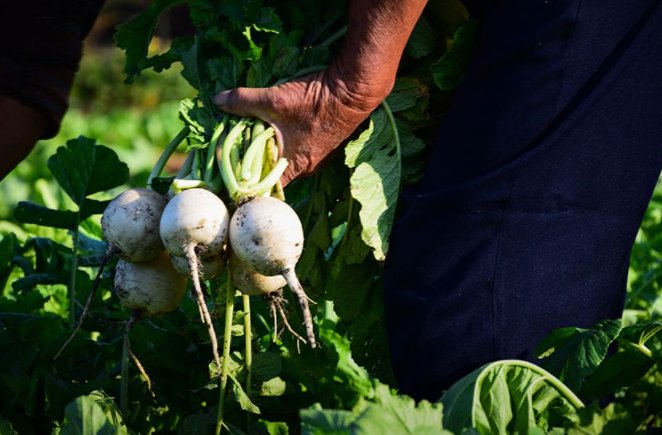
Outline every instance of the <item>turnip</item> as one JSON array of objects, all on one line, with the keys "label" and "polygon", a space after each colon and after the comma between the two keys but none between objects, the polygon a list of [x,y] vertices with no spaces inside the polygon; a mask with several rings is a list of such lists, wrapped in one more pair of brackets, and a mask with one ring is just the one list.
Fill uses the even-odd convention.
[{"label": "turnip", "polygon": [[278,290],[284,287],[287,283],[285,279],[282,275],[268,276],[260,273],[244,263],[234,254],[230,256],[230,267],[232,282],[235,287],[243,293],[251,296],[264,295]]},{"label": "turnip", "polygon": [[102,216],[101,221],[104,236],[112,250],[116,251],[123,260],[131,262],[147,261],[158,257],[164,250],[159,233],[159,222],[163,211],[166,205],[166,200],[158,193],[152,190],[143,188],[135,188],[124,191],[109,203]]},{"label": "turnip", "polygon": [[123,260],[119,260],[116,267],[114,281],[115,292],[126,309],[136,310],[141,314],[147,316],[157,316],[172,311],[178,307],[185,292],[186,280],[176,272],[165,253],[153,260],[139,263],[131,263]]},{"label": "turnip", "polygon": [[121,193],[110,202],[104,211],[101,220],[102,230],[105,238],[108,243],[108,248],[102,260],[83,311],[70,336],[55,355],[55,360],[75,336],[83,323],[100,282],[106,264],[116,253],[123,261],[134,262],[143,262],[156,259],[165,251],[159,235],[159,221],[167,201],[159,194],[151,189],[139,188],[132,188]]},{"label": "turnip", "polygon": [[203,257],[218,254],[223,250],[227,236],[229,216],[226,206],[220,198],[208,190],[200,188],[194,188],[183,191],[170,200],[164,210],[160,220],[160,236],[164,245],[171,254],[182,257],[188,257],[191,252]]},{"label": "turnip", "polygon": [[230,224],[230,242],[233,251],[239,259],[258,272],[268,276],[281,275],[285,278],[290,288],[297,297],[302,308],[308,340],[312,348],[316,346],[312,323],[312,318],[309,310],[307,297],[295,273],[295,266],[302,252],[304,239],[302,225],[294,210],[284,202],[272,197],[256,197],[241,205],[233,215]]},{"label": "turnip", "polygon": [[216,195],[209,191],[201,188],[193,188],[181,192],[169,201],[162,214],[160,224],[160,233],[163,243],[168,251],[173,255],[183,257],[187,259],[194,292],[200,311],[203,323],[207,325],[215,361],[220,367],[220,358],[218,354],[218,345],[212,321],[204,299],[200,282],[199,259],[203,257],[209,257],[219,254],[223,251],[227,237],[229,216],[226,206]]}]

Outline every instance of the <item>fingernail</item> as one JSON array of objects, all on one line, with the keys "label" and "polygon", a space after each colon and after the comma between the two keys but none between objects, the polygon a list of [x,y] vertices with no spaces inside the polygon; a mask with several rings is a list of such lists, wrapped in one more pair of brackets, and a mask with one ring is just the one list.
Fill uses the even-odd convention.
[{"label": "fingernail", "polygon": [[220,106],[224,106],[227,105],[229,97],[229,91],[221,91],[214,97],[214,101],[216,105]]}]

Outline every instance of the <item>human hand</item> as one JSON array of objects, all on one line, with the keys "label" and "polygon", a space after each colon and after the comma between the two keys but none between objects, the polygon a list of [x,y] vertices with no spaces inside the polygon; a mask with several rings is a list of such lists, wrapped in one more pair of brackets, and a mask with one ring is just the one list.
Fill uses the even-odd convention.
[{"label": "human hand", "polygon": [[299,175],[307,175],[313,172],[324,159],[346,139],[382,100],[383,96],[378,92],[359,92],[354,83],[347,83],[333,67],[324,71],[269,88],[239,88],[219,93],[215,98],[215,102],[221,110],[235,115],[256,117],[270,124],[274,129],[281,153],[290,162],[281,180],[284,185]]}]

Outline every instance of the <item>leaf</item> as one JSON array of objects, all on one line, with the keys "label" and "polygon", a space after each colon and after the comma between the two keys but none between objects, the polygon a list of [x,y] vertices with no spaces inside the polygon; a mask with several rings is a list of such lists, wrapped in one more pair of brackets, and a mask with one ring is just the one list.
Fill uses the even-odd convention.
[{"label": "leaf", "polygon": [[129,175],[128,166],[120,161],[116,153],[109,148],[102,145],[96,145],[94,140],[81,136],[78,138],[67,141],[66,146],[59,147],[54,155],[48,159],[48,167],[62,188],[77,205],[81,206],[86,196],[99,192],[111,189],[120,185],[127,181]]},{"label": "leaf", "polygon": [[271,352],[260,352],[253,355],[252,374],[253,378],[256,382],[267,381],[279,375],[282,369],[282,360],[281,356]]},{"label": "leaf", "polygon": [[1,419],[0,420],[0,434],[5,435],[19,435],[19,433],[13,428],[11,423],[5,420]]},{"label": "leaf", "polygon": [[40,225],[54,228],[71,229],[75,229],[78,224],[77,213],[72,211],[55,210],[36,204],[30,202],[20,201],[14,211],[14,218],[20,222]]},{"label": "leaf", "polygon": [[237,379],[232,375],[228,374],[232,382],[232,389],[235,396],[241,408],[246,411],[250,412],[254,414],[260,414],[260,410],[250,399],[243,389],[241,385]]},{"label": "leaf", "polygon": [[449,91],[455,89],[462,79],[470,59],[471,51],[477,30],[478,26],[477,21],[473,20],[464,24],[455,32],[452,46],[438,61],[431,65],[430,69],[435,84],[442,90]]},{"label": "leaf", "polygon": [[350,188],[352,196],[362,205],[359,215],[362,226],[361,236],[365,243],[372,248],[374,257],[379,261],[383,261],[388,250],[389,237],[391,232],[399,192],[400,176],[400,146],[397,131],[394,124],[390,122],[386,111],[383,108],[371,113],[369,126],[357,139],[349,142],[345,150],[345,162],[348,167],[356,169],[350,178]]},{"label": "leaf", "polygon": [[[118,26],[114,37],[117,47],[124,50],[126,54],[126,58],[124,70],[127,77],[127,83],[132,83],[142,70],[151,66],[147,61],[148,50],[156,25],[161,14],[167,9],[177,4],[185,2],[183,0],[153,0],[145,11],[126,22]],[[166,65],[169,66],[172,61]]]},{"label": "leaf", "polygon": [[61,435],[95,435],[128,434],[128,430],[123,426],[113,424],[104,411],[91,396],[81,396],[76,399],[67,405],[65,409],[65,423],[61,431]]},{"label": "leaf", "polygon": [[424,83],[417,79],[409,77],[397,78],[393,89],[386,99],[386,101],[391,111],[394,113],[408,109],[415,106],[418,99],[427,95],[428,95],[428,90]]},{"label": "leaf", "polygon": [[476,370],[453,385],[441,398],[444,408],[444,422],[446,429],[459,433],[463,428],[472,427],[482,434],[505,433],[529,433],[548,423],[541,419],[551,412],[560,413],[560,418],[568,419],[576,413],[577,409],[583,406],[580,400],[554,376],[543,369],[525,361],[511,360],[504,360],[488,364]]},{"label": "leaf", "polygon": [[557,376],[570,388],[574,391],[579,392],[585,379],[601,362],[605,358],[609,346],[620,333],[622,326],[622,320],[602,320],[593,329],[571,328],[562,328],[553,332],[536,347],[535,352],[537,356],[546,355],[540,364],[546,369]]},{"label": "leaf", "polygon": [[413,399],[407,396],[393,394],[386,385],[378,385],[375,402],[362,401],[357,404],[352,411],[336,410],[330,410],[311,408],[300,411],[302,423],[302,432],[308,434],[391,434],[395,435],[404,434],[438,435],[451,433],[442,429],[442,406],[438,404],[432,404],[426,401],[422,401],[417,405]]},{"label": "leaf", "polygon": [[645,375],[655,364],[655,360],[645,355],[637,349],[629,347],[603,360],[599,366],[588,376],[582,390],[583,394],[592,399],[599,399],[615,393],[622,388],[631,386]]},{"label": "leaf", "polygon": [[421,58],[429,54],[434,50],[436,41],[438,40],[438,33],[434,30],[425,16],[421,16],[415,26],[410,36],[406,46],[406,54],[415,59]]}]

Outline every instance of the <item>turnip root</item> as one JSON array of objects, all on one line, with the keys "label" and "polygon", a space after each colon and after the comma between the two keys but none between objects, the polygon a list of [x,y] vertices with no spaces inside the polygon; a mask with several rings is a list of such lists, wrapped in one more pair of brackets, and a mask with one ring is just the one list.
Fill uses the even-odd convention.
[{"label": "turnip root", "polygon": [[268,276],[261,274],[245,264],[234,254],[230,256],[230,269],[233,285],[244,294],[254,296],[267,294],[283,288],[287,283],[285,279],[282,275]]},{"label": "turnip root", "polygon": [[163,254],[157,258],[148,262],[132,263],[122,260],[118,261],[115,272],[114,285],[115,291],[124,307],[132,310],[136,310],[146,316],[155,316],[172,311],[178,307],[185,292],[186,280],[174,270],[167,255]]},{"label": "turnip root", "polygon": [[110,246],[123,260],[131,262],[139,262],[151,260],[159,256],[164,250],[159,233],[159,221],[167,201],[159,194],[153,190],[142,188],[135,188],[124,191],[109,203],[102,216],[101,221],[104,236]]},{"label": "turnip root", "polygon": [[200,257],[209,257],[220,254],[224,249],[228,231],[229,216],[226,206],[216,195],[209,191],[201,188],[194,188],[183,191],[170,200],[161,216],[160,229],[161,238],[166,248],[172,255],[186,258],[188,262],[188,268],[193,284],[193,289],[203,322],[207,326],[216,365],[220,366],[220,358],[218,352],[218,344],[212,321],[204,299],[200,282]]},{"label": "turnip root", "polygon": [[302,226],[298,217],[292,208],[284,202],[271,197],[255,197],[239,207],[232,217],[230,224],[230,243],[233,251],[239,259],[258,272],[267,276],[282,275],[286,280],[291,290],[297,297],[302,308],[308,340],[312,348],[316,346],[311,315],[309,310],[307,297],[295,273],[295,266],[302,252],[304,239]]}]

